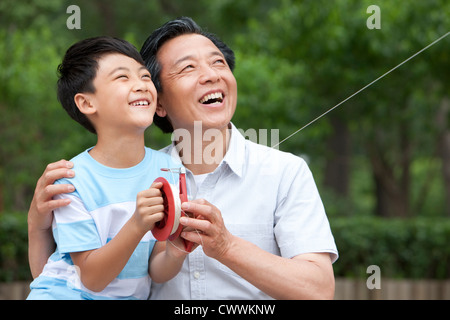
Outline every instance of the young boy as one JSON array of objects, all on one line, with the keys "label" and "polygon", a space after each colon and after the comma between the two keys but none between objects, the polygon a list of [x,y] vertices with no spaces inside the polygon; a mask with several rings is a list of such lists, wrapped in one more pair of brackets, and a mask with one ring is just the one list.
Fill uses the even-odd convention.
[{"label": "young boy", "polygon": [[[33,281],[28,299],[146,299],[149,295],[151,281],[164,282],[176,276],[187,253],[175,247],[183,248],[182,239],[177,239],[174,246],[155,241],[150,232],[158,221],[162,220],[164,207],[160,190],[162,183],[152,183],[159,176],[165,176],[159,169],[179,166],[167,155],[144,147],[144,132],[152,123],[157,101],[156,89],[138,51],[126,41],[108,37],[98,37],[80,41],[69,48],[59,68],[58,98],[64,108],[72,118],[97,135],[97,144],[72,159],[77,176],[69,180],[61,180],[56,183],[71,183],[74,187],[74,193],[58,196],[69,200],[71,204],[54,211],[53,232],[57,247],[40,276]],[[165,174],[168,180],[173,181],[172,175]]]}]

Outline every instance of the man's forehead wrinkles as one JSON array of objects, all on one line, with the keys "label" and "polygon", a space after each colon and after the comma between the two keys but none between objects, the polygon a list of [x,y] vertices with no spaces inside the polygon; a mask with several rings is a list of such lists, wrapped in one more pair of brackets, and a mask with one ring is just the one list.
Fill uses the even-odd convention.
[{"label": "man's forehead wrinkles", "polygon": [[[186,61],[191,60],[198,60],[202,57],[200,55],[196,54],[189,54],[187,55],[182,57],[176,60],[173,64],[175,66],[176,66]],[[215,50],[210,52],[205,56],[208,58],[215,57],[213,56],[218,56],[223,57],[223,55],[219,50]]]},{"label": "man's forehead wrinkles", "polygon": [[195,56],[193,55],[189,55],[185,56],[175,61],[176,62],[172,65],[176,66],[184,62],[184,61],[191,60],[195,59]]}]

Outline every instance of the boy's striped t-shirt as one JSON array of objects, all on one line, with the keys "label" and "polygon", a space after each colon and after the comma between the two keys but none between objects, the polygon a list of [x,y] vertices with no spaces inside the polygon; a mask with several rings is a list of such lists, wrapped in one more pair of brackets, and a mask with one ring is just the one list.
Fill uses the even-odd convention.
[{"label": "boy's striped t-shirt", "polygon": [[90,155],[88,149],[71,160],[74,164],[75,177],[70,179],[62,179],[55,182],[62,184],[70,183],[74,185],[76,189],[73,193],[60,195],[59,198],[70,198],[72,203],[68,206],[54,210],[53,233],[57,248],[53,255],[49,259],[42,273],[31,285],[30,299],[50,298],[59,299],[144,299],[148,298],[151,282],[148,272],[148,263],[155,241],[150,231],[145,234],[121,273],[102,292],[93,292],[83,286],[76,268],[71,260],[70,253],[98,249],[110,241],[121,229],[134,213],[136,208],[136,197],[138,192],[149,188],[155,179],[160,176],[165,177],[171,184],[178,180],[178,174],[160,171],[161,168],[175,168],[180,166],[169,155],[145,147],[145,157],[139,164],[131,168],[117,169],[104,166],[93,159]]}]

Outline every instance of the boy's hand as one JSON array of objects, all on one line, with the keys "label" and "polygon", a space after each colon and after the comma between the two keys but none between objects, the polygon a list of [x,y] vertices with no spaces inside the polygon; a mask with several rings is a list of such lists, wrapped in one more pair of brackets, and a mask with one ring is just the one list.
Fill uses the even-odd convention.
[{"label": "boy's hand", "polygon": [[135,221],[136,225],[143,234],[153,229],[156,223],[162,220],[164,216],[164,208],[162,195],[160,189],[162,186],[162,182],[154,182],[150,188],[145,190],[138,193],[136,203],[136,210],[132,218]]}]

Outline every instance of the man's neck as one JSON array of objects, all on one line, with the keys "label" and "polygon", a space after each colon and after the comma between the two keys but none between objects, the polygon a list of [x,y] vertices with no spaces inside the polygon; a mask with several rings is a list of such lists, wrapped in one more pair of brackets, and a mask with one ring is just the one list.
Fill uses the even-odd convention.
[{"label": "man's neck", "polygon": [[198,132],[189,132],[190,137],[185,137],[175,145],[184,166],[194,174],[203,174],[213,172],[219,165],[227,152],[231,136],[231,130],[226,127],[223,130],[215,129],[202,130],[201,138]]}]

